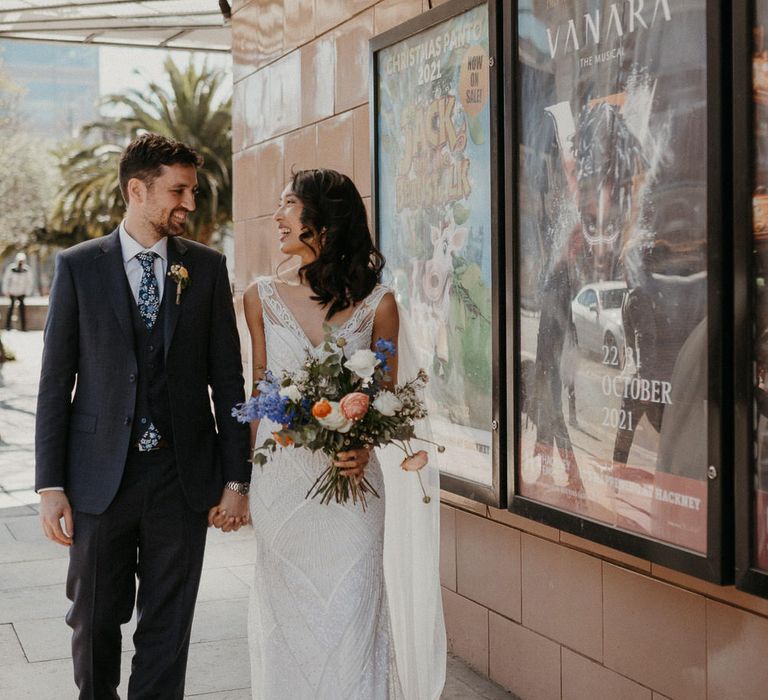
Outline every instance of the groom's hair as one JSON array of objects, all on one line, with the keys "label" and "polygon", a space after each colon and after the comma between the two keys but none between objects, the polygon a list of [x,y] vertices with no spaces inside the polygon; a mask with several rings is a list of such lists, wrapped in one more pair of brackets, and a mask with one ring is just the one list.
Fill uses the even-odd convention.
[{"label": "groom's hair", "polygon": [[204,159],[194,150],[185,144],[172,138],[155,133],[147,132],[137,137],[130,142],[121,155],[118,169],[120,190],[127,205],[128,195],[127,186],[130,179],[137,178],[143,181],[149,187],[160,174],[163,165],[168,166],[179,164],[197,167],[201,167]]}]

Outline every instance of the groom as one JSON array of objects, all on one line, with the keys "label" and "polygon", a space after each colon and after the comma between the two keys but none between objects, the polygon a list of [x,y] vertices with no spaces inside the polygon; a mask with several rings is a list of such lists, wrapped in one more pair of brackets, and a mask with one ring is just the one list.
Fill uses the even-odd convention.
[{"label": "groom", "polygon": [[72,603],[66,619],[73,630],[72,644],[75,678],[82,700],[116,699],[120,677],[121,625],[131,619],[135,600],[138,618],[128,695],[130,699],[182,700],[193,613],[201,572],[208,520],[228,531],[248,521],[247,494],[250,471],[247,428],[231,418],[231,408],[244,399],[239,341],[224,256],[202,245],[182,239],[188,215],[194,211],[200,156],[184,144],[156,134],[143,134],[127,146],[120,159],[118,180],[127,206],[126,218],[111,235],[76,245],[58,255],[46,327],[36,422],[36,480],[43,530],[48,538],[71,548],[66,591]]}]

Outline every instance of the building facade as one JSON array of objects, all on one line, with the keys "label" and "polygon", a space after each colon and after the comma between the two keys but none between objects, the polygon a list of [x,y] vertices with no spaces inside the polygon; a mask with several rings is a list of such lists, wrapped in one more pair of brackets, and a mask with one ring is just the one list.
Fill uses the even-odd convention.
[{"label": "building facade", "polygon": [[[598,542],[591,538],[446,490],[442,492],[441,580],[450,651],[524,700],[584,699],[759,700],[768,696],[768,668],[762,659],[768,643],[768,601],[727,585],[719,585]],[[257,276],[272,273],[281,259],[272,214],[293,168],[329,167],[351,175],[371,209],[370,40],[442,4],[425,0],[337,0],[328,3],[309,0],[243,0],[234,3],[232,16],[234,75],[233,126],[234,172],[235,292],[239,304],[246,286]],[[500,469],[513,469],[512,447],[500,455]],[[242,337],[247,342],[247,331],[240,313]]]},{"label": "building facade", "polygon": [[98,119],[100,94],[99,85],[99,47],[0,40],[0,60],[14,83],[22,89],[19,107],[27,131],[57,143],[77,136],[81,126]]}]

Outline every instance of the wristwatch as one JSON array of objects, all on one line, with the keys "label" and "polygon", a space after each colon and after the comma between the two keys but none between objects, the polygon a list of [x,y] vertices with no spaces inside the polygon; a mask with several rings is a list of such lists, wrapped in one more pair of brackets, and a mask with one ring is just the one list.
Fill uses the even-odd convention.
[{"label": "wristwatch", "polygon": [[247,496],[249,492],[250,488],[250,483],[234,481],[230,481],[225,484],[226,488],[231,490],[237,493],[242,496]]}]

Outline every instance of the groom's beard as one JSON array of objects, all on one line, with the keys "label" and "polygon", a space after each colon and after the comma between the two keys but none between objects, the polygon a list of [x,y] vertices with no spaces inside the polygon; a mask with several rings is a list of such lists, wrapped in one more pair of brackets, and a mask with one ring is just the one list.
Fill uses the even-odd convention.
[{"label": "groom's beard", "polygon": [[179,222],[173,218],[174,211],[170,213],[166,221],[160,222],[152,222],[152,226],[157,234],[162,237],[175,237],[182,236],[186,231],[186,216],[183,222]]}]

